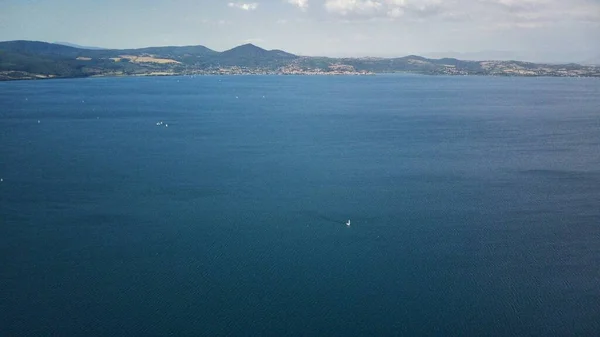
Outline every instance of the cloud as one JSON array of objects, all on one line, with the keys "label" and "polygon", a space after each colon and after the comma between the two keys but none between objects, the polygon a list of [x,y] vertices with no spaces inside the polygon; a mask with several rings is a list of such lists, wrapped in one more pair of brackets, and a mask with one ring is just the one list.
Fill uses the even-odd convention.
[{"label": "cloud", "polygon": [[343,16],[355,15],[360,16],[375,16],[380,10],[382,6],[382,3],[378,1],[368,0],[326,0],[325,5],[326,11]]},{"label": "cloud", "polygon": [[525,28],[531,28],[564,21],[596,22],[600,23],[600,0],[594,0],[445,0],[325,0],[324,7],[329,14],[348,20],[359,20],[379,18],[384,18],[390,20],[407,20],[431,18],[452,22],[465,21],[473,21],[486,22],[492,25],[499,25],[507,26],[512,24],[516,27]]},{"label": "cloud", "polygon": [[257,9],[258,7],[258,3],[234,3],[230,2],[229,4],[228,2],[228,7],[233,8],[235,8],[247,11],[252,11]]},{"label": "cloud", "polygon": [[324,5],[326,10],[331,13],[345,17],[379,17],[398,18],[408,14],[420,17],[434,15],[439,12],[443,4],[441,0],[326,0]]},{"label": "cloud", "polygon": [[536,28],[554,25],[561,22],[600,22],[600,1],[594,0],[573,0],[567,1],[553,0],[478,0],[486,6],[488,10],[487,15],[490,20],[495,20],[498,25],[504,27],[527,28]]},{"label": "cloud", "polygon": [[263,43],[265,40],[262,38],[248,38],[250,39],[246,39],[242,42],[246,43],[255,44]]},{"label": "cloud", "polygon": [[308,6],[308,0],[287,0],[287,2],[299,8],[304,11],[307,10]]}]

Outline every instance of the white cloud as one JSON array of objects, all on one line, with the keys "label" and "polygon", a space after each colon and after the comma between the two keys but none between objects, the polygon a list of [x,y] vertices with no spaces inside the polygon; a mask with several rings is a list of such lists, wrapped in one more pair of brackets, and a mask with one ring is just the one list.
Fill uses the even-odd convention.
[{"label": "white cloud", "polygon": [[373,16],[377,14],[382,7],[382,3],[378,1],[368,0],[327,0],[325,3],[325,7],[327,11],[344,16],[350,15]]},{"label": "white cloud", "polygon": [[592,0],[572,0],[568,1],[552,0],[479,0],[484,6],[482,11],[488,21],[494,21],[499,27],[528,28],[537,28],[556,25],[562,22],[600,22],[600,1]]},{"label": "white cloud", "polygon": [[228,2],[228,7],[233,8],[235,8],[247,11],[252,11],[257,9],[258,7],[258,3],[234,3],[230,2],[229,4]]},{"label": "white cloud", "polygon": [[299,8],[304,11],[308,8],[308,0],[287,0],[287,2]]},{"label": "white cloud", "polygon": [[393,8],[387,12],[387,15],[392,18],[398,18],[404,15],[404,10],[400,8]]},{"label": "white cloud", "polygon": [[528,28],[541,26],[546,22],[550,24],[563,21],[575,21],[600,22],[600,0],[572,0],[568,1],[560,0],[325,0],[324,7],[328,13],[347,19],[369,19],[374,18],[401,19],[409,20],[414,19],[435,18],[447,21],[473,21],[488,22],[493,25],[500,24],[505,26],[514,23],[516,27]]},{"label": "white cloud", "polygon": [[242,42],[249,44],[248,43],[252,44],[256,44],[263,43],[265,40],[262,38],[248,38],[250,39],[246,39]]},{"label": "white cloud", "polygon": [[418,16],[428,16],[436,13],[443,4],[441,0],[325,0],[325,6],[326,10],[331,13],[347,17],[382,17],[397,18],[405,15],[405,13],[411,13]]}]

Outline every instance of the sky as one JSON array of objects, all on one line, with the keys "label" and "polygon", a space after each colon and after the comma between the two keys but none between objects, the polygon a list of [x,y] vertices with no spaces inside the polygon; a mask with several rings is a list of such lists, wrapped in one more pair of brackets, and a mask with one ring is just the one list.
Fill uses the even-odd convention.
[{"label": "sky", "polygon": [[447,56],[469,59],[513,59],[550,62],[580,62],[600,58],[600,0],[248,0],[242,1],[190,0],[0,0],[0,40],[32,40],[52,42],[61,41],[83,45],[110,48],[130,48],[171,45],[203,45],[215,50],[222,51],[244,43],[252,43],[267,49],[281,49],[301,55],[321,56],[392,57],[413,54],[438,57]]}]

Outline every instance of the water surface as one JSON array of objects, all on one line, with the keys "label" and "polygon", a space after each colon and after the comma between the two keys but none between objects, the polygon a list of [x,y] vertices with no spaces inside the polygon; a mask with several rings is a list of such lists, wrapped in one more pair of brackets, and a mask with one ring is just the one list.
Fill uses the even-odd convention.
[{"label": "water surface", "polygon": [[593,79],[396,76],[332,77],[235,76],[231,77],[107,78],[0,83],[0,240],[0,331],[12,336],[69,335],[291,335],[568,336],[598,336],[600,332],[600,81]]}]

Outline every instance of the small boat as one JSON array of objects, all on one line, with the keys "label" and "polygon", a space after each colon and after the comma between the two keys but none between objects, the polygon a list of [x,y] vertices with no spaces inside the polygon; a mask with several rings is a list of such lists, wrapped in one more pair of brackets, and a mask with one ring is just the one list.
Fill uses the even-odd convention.
[{"label": "small boat", "polygon": [[349,219],[346,224],[346,226],[350,227],[349,226],[351,225],[351,221]]}]

